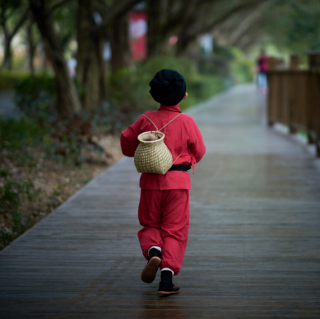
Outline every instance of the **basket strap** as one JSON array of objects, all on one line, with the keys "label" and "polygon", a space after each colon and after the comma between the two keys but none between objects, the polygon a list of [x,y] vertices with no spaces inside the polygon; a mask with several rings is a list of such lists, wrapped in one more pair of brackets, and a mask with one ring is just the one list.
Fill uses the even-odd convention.
[{"label": "basket strap", "polygon": [[[168,125],[173,121],[179,116],[183,113],[181,113],[179,114],[171,120],[165,125],[160,129],[158,129],[154,122],[144,114],[141,114],[145,117],[153,124],[156,129],[156,131],[160,131]],[[182,150],[182,151],[176,158],[173,162],[173,165],[176,161],[188,147],[187,145],[187,147]]]},{"label": "basket strap", "polygon": [[183,149],[183,150],[176,158],[173,162],[173,165],[176,161],[188,147],[187,145],[187,147]]},{"label": "basket strap", "polygon": [[183,113],[179,113],[178,115],[171,120],[161,128],[158,130],[160,131],[168,125],[173,121],[179,116]]},{"label": "basket strap", "polygon": [[185,149],[176,157],[177,158],[173,161],[173,165],[175,163],[177,159],[181,156]]},{"label": "basket strap", "polygon": [[[195,174],[195,169],[194,167],[196,163],[196,161],[193,154],[192,153],[191,151],[191,162],[193,170],[193,174]],[[173,162],[173,165],[176,161],[188,147],[188,145],[177,157]]]},{"label": "basket strap", "polygon": [[159,131],[157,127],[151,119],[149,118],[144,114],[141,114],[148,119],[154,126],[156,129],[156,131]]},{"label": "basket strap", "polygon": [[173,121],[179,116],[183,113],[181,113],[179,114],[171,120],[161,128],[159,130],[157,127],[151,119],[149,118],[144,114],[141,114],[148,119],[154,126],[156,129],[156,131],[161,131],[163,129]]}]

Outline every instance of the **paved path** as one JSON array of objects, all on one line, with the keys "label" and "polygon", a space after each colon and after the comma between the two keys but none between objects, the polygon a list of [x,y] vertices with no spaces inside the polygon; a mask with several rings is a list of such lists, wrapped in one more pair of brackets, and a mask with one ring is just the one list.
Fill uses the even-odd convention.
[{"label": "paved path", "polygon": [[0,91],[0,118],[11,119],[19,119],[22,115],[22,113],[15,104],[13,100],[14,96],[14,95],[13,91]]},{"label": "paved path", "polygon": [[138,177],[131,159],[124,158],[94,180],[0,254],[0,318],[168,318],[173,319],[196,318],[320,318],[320,165],[306,146],[262,125],[261,116],[253,86],[248,85],[235,88],[199,108],[190,111],[202,130],[208,150],[204,159],[196,168],[191,195],[191,222],[189,242],[183,268],[175,281],[181,288],[181,294],[165,298],[157,295],[157,281],[149,285],[140,282],[140,273],[145,263],[140,251],[136,233],[139,229],[137,218],[137,207],[139,198]]}]

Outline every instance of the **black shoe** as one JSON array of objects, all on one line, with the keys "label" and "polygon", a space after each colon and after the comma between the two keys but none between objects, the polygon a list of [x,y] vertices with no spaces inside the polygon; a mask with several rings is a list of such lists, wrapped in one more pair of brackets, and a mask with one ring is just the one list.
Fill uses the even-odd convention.
[{"label": "black shoe", "polygon": [[159,284],[159,288],[157,292],[159,294],[169,295],[172,294],[176,294],[180,292],[180,288],[176,286],[171,282],[162,282],[162,280]]},{"label": "black shoe", "polygon": [[146,283],[152,283],[154,280],[156,276],[157,271],[161,263],[161,253],[159,250],[155,249],[151,249],[149,253],[150,257],[150,258],[146,266],[143,270],[141,274],[141,280]]}]

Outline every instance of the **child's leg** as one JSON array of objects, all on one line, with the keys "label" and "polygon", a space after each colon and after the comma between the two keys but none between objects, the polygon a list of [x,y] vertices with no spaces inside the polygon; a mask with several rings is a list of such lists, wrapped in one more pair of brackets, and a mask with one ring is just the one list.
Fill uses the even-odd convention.
[{"label": "child's leg", "polygon": [[168,268],[174,272],[174,276],[178,274],[182,266],[184,256],[187,244],[189,225],[189,190],[169,190],[163,191],[162,212],[161,236],[163,241],[162,248],[162,253],[161,270]]},{"label": "child's leg", "polygon": [[151,190],[143,190],[142,188],[141,193],[139,208],[138,213],[140,225],[144,226],[138,233],[140,244],[144,256],[148,261],[149,257],[148,252],[150,248],[154,246],[161,249],[163,242],[161,235],[161,222],[162,224],[161,207],[162,197],[163,191]]}]

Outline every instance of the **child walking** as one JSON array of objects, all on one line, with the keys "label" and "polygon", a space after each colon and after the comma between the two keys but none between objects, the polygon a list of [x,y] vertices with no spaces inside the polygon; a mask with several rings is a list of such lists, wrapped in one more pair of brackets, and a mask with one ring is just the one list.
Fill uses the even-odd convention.
[{"label": "child walking", "polygon": [[143,255],[148,261],[146,266],[143,270],[141,276],[142,281],[149,283],[153,282],[159,266],[161,270],[161,278],[158,294],[177,294],[181,289],[173,284],[172,277],[178,274],[181,268],[187,244],[189,225],[189,191],[192,187],[188,170],[201,160],[206,150],[200,130],[194,120],[189,116],[181,113],[179,104],[187,98],[186,83],[182,75],[176,71],[168,69],[163,69],[156,74],[150,83],[150,95],[161,105],[157,111],[148,111],[137,119],[137,121],[121,133],[121,143],[122,151],[125,156],[133,157],[139,143],[137,138],[139,134],[148,131],[154,131],[155,127],[164,129],[160,130],[165,134],[164,142],[172,153],[174,164],[165,175],[159,174],[142,173],[140,180],[141,195],[138,212],[139,222],[143,228],[138,232],[138,236]]}]

